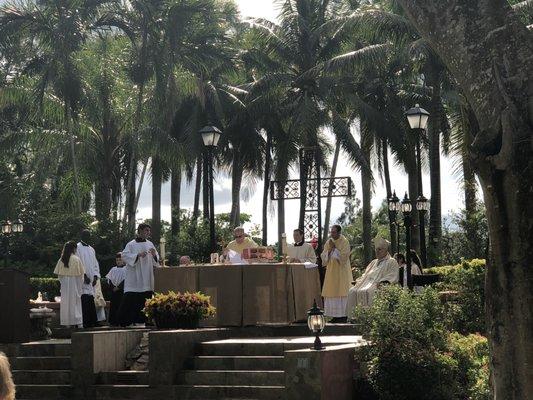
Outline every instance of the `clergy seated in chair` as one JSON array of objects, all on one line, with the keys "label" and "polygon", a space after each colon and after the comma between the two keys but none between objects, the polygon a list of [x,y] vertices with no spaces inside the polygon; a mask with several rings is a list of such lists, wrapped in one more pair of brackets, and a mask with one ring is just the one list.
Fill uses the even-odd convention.
[{"label": "clergy seated in chair", "polygon": [[355,285],[349,291],[346,311],[348,316],[352,316],[355,306],[360,306],[367,307],[371,305],[379,287],[385,284],[393,284],[397,283],[399,278],[398,265],[395,259],[390,256],[389,251],[389,241],[379,237],[374,239],[376,258],[367,267],[362,276],[357,279]]}]

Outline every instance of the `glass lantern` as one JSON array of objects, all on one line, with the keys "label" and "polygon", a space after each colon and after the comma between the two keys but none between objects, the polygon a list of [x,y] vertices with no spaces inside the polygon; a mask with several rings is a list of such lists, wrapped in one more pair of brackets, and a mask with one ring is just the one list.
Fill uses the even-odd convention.
[{"label": "glass lantern", "polygon": [[419,106],[419,104],[416,104],[415,107],[410,108],[405,114],[408,120],[409,126],[410,124],[411,129],[426,129],[427,123],[430,115],[429,112]]},{"label": "glass lantern", "polygon": [[411,212],[412,210],[412,205],[410,200],[408,197],[407,193],[406,192],[404,198],[401,203],[401,208],[402,212],[406,214]]},{"label": "glass lantern", "polygon": [[214,126],[204,126],[199,132],[201,135],[205,146],[209,146],[216,147],[220,138],[222,132],[216,127]]},{"label": "glass lantern", "polygon": [[428,199],[422,195],[417,198],[417,202],[416,207],[418,211],[429,211],[429,207],[430,205]]},{"label": "glass lantern", "polygon": [[12,225],[10,221],[8,220],[2,222],[2,228],[1,226],[2,232],[5,236],[6,235],[10,234],[12,231]]},{"label": "glass lantern", "polygon": [[388,200],[388,205],[389,211],[394,212],[400,211],[401,206],[400,203],[399,198],[397,197],[395,192],[393,192],[393,194]]},{"label": "glass lantern", "polygon": [[320,340],[319,334],[324,330],[325,326],[325,322],[324,313],[317,305],[314,299],[313,307],[308,311],[308,316],[307,321],[309,330],[315,334],[315,340],[313,350],[320,350],[324,348]]},{"label": "glass lantern", "polygon": [[15,233],[20,233],[23,231],[24,225],[23,227],[23,222],[19,219],[13,223],[12,226],[12,231]]}]

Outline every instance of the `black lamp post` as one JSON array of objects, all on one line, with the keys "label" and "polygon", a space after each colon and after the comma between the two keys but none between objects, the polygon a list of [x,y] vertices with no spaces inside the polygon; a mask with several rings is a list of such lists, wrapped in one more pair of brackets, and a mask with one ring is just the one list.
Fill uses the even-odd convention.
[{"label": "black lamp post", "polygon": [[401,210],[403,214],[404,223],[406,235],[406,256],[406,266],[405,271],[407,282],[408,289],[412,289],[413,285],[412,286],[411,263],[411,256],[410,252],[411,248],[411,230],[410,230],[412,223],[411,215],[412,207],[411,201],[408,196],[406,191],[404,198],[401,203]]},{"label": "black lamp post", "polygon": [[425,268],[427,265],[427,251],[426,247],[425,226],[425,215],[429,208],[429,200],[422,195],[420,195],[417,199],[416,207],[419,213],[420,238],[421,258],[422,264]]},{"label": "black lamp post", "polygon": [[203,142],[207,149],[208,178],[209,194],[209,213],[210,235],[211,252],[216,252],[217,248],[215,232],[215,214],[214,207],[213,184],[213,165],[214,149],[216,148],[222,132],[214,126],[205,126],[198,132],[202,135]]},{"label": "black lamp post", "polygon": [[429,112],[419,106],[417,103],[414,107],[410,108],[405,114],[411,129],[412,129],[419,133],[416,142],[416,163],[418,187],[418,191],[417,208],[420,212],[420,221],[419,225],[420,235],[420,247],[423,266],[427,266],[427,254],[425,242],[425,223],[424,218],[426,209],[421,210],[418,203],[419,199],[427,203],[427,199],[423,195],[421,164],[421,153],[420,144],[422,133],[426,128],[430,116]]},{"label": "black lamp post", "polygon": [[8,220],[2,221],[1,228],[3,238],[2,243],[3,241],[4,257],[4,267],[7,267],[7,264],[9,256],[9,236],[13,233],[17,234],[23,232],[23,224],[21,220],[17,219],[13,224]]},{"label": "black lamp post", "polygon": [[307,321],[309,330],[316,335],[313,348],[315,350],[321,350],[325,348],[322,343],[320,339],[319,335],[323,330],[325,326],[324,312],[317,306],[315,298],[312,308],[308,312],[308,317]]},{"label": "black lamp post", "polygon": [[[400,251],[400,227],[396,220],[397,212],[401,210],[401,205],[399,199],[396,195],[395,190],[392,196],[387,199],[388,203],[389,216],[390,226],[390,234],[392,242],[392,252],[396,253]],[[396,243],[394,243],[394,238],[396,238]],[[395,232],[396,236],[393,236]]]}]

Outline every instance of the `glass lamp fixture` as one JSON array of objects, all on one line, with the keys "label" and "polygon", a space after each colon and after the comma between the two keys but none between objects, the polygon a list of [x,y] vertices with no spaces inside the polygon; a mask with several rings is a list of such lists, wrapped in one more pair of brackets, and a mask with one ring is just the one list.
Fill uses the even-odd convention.
[{"label": "glass lamp fixture", "polygon": [[20,233],[23,231],[24,225],[23,227],[23,222],[19,219],[12,224],[12,231],[15,233]]},{"label": "glass lamp fixture", "polygon": [[222,132],[217,127],[208,125],[208,126],[203,127],[199,132],[201,135],[205,146],[211,146],[216,147],[220,138]]},{"label": "glass lamp fixture", "polygon": [[411,129],[426,129],[427,123],[430,115],[429,112],[419,106],[419,104],[416,104],[415,107],[410,108],[405,114],[408,120]]},{"label": "glass lamp fixture", "polygon": [[408,197],[407,193],[406,191],[404,198],[401,203],[401,209],[404,214],[410,213],[412,210],[412,205],[410,200]]},{"label": "glass lamp fixture", "polygon": [[430,205],[428,199],[422,195],[417,198],[417,202],[416,207],[418,211],[429,211],[429,207]]},{"label": "glass lamp fixture", "polygon": [[8,220],[6,220],[2,222],[2,228],[1,226],[2,232],[5,236],[6,235],[10,234],[12,231],[12,225],[10,221]]},{"label": "glass lamp fixture", "polygon": [[400,203],[399,199],[394,191],[392,196],[388,199],[388,205],[389,211],[394,212],[400,211],[401,207],[401,203]]},{"label": "glass lamp fixture", "polygon": [[307,321],[309,330],[315,334],[315,340],[313,348],[315,350],[320,350],[325,349],[321,342],[319,335],[323,330],[325,326],[325,322],[324,313],[317,305],[314,299],[313,307],[308,311],[308,317]]}]

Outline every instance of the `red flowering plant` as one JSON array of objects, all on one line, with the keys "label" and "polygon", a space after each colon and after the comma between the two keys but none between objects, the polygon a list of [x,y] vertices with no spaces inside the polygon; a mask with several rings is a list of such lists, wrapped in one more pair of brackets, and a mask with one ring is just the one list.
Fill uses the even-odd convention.
[{"label": "red flowering plant", "polygon": [[192,293],[188,292],[183,293],[171,291],[165,294],[161,293],[157,293],[151,298],[146,300],[145,305],[144,312],[148,319],[153,320],[157,326],[162,328],[187,327],[197,327],[199,320],[207,318],[215,315],[216,309],[211,304],[210,297],[199,292]]}]

